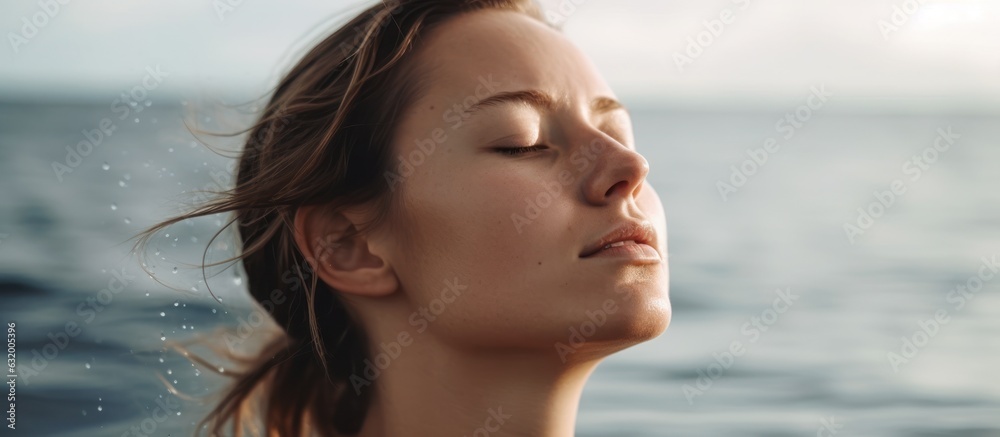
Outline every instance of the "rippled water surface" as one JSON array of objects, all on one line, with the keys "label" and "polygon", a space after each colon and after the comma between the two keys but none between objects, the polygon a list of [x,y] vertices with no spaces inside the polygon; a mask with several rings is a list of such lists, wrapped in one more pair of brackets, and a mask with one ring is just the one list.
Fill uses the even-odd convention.
[{"label": "rippled water surface", "polygon": [[[633,110],[638,147],[651,164],[649,179],[663,200],[668,215],[673,319],[665,335],[610,357],[596,371],[585,390],[578,421],[579,436],[814,435],[825,426],[841,435],[890,436],[1000,436],[1000,298],[996,281],[984,280],[979,292],[954,295],[955,286],[969,284],[1000,251],[1000,118],[954,114],[916,116],[855,114],[830,108],[814,116],[789,138],[775,125],[782,112],[700,112]],[[152,435],[189,435],[206,407],[171,394],[160,378],[187,394],[202,397],[224,381],[163,347],[167,340],[185,340],[223,326],[234,326],[251,311],[242,279],[230,269],[208,280],[223,302],[210,299],[198,271],[176,264],[195,261],[219,223],[214,218],[178,225],[151,245],[152,271],[184,291],[170,290],[148,278],[128,252],[131,234],[177,210],[181,191],[208,188],[227,177],[226,160],[195,144],[180,122],[183,106],[152,106],[133,119],[119,120],[103,101],[95,104],[0,104],[0,313],[4,322],[15,322],[18,354],[17,415],[19,435],[118,436],[135,428]],[[772,137],[781,148],[723,200],[719,187]],[[896,179],[906,187],[852,243],[843,225],[858,223],[858,208],[869,209]],[[78,143],[107,116],[117,129],[78,161],[68,160],[66,146]],[[960,136],[915,176],[914,156],[927,156],[942,128]],[[904,362],[890,360],[890,353],[905,354],[903,337],[923,344]],[[948,321],[924,336],[920,323],[943,313]],[[225,237],[212,245],[219,254],[232,249]],[[736,342],[744,353],[729,359],[724,353]]]}]

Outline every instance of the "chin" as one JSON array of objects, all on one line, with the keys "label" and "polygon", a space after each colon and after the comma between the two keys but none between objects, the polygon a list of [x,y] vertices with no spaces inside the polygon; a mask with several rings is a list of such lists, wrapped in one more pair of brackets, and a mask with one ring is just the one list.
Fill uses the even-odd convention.
[{"label": "chin", "polygon": [[[575,361],[588,361],[605,357],[613,353],[653,339],[665,332],[670,323],[672,310],[665,288],[662,293],[646,291],[610,296],[598,305],[593,305],[582,313],[575,316],[568,333],[561,341],[573,348],[575,352],[572,357]],[[562,353],[560,358],[569,358],[568,354]],[[567,349],[557,347],[557,351]]]},{"label": "chin", "polygon": [[672,314],[672,309],[669,297],[669,286],[667,282],[658,281],[653,283],[626,285],[617,287],[613,298],[618,309],[612,318],[622,337],[632,338],[637,342],[649,340],[661,335],[668,328]]},{"label": "chin", "polygon": [[671,310],[668,302],[665,306],[661,304],[648,307],[647,311],[631,314],[623,310],[610,316],[602,326],[596,327],[597,323],[588,316],[570,330],[571,334],[555,344],[555,354],[563,364],[597,362],[617,352],[653,339],[661,335],[669,327]]}]

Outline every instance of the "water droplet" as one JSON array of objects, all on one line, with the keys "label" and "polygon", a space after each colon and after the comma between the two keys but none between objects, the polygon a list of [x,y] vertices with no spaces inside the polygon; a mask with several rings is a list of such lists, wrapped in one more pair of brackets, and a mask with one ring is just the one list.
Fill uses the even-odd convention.
[{"label": "water droplet", "polygon": [[165,317],[165,312],[162,312],[161,310],[160,315],[161,317]]},{"label": "water droplet", "polygon": [[117,210],[118,207],[117,207],[116,203],[112,203],[111,206],[111,210]]},{"label": "water droplet", "polygon": [[240,286],[242,283],[242,277],[238,276],[237,276],[233,278],[233,281],[234,285]]},{"label": "water droplet", "polygon": [[186,330],[187,328],[187,326],[186,325],[182,325],[182,330]]},{"label": "water droplet", "polygon": [[99,412],[103,411],[103,410],[102,406],[98,405],[100,406],[97,406],[97,411]]},{"label": "water droplet", "polygon": [[167,373],[168,375],[172,374],[172,370],[171,369],[167,369]]},{"label": "water droplet", "polygon": [[172,147],[170,148],[168,148],[168,152],[172,153],[174,150]]},{"label": "water droplet", "polygon": [[217,312],[217,310],[213,308],[212,311],[213,314],[216,314]]},{"label": "water droplet", "polygon": [[145,295],[147,297],[151,294],[148,292],[146,292]]},{"label": "water droplet", "polygon": [[200,376],[200,371],[198,369],[194,369],[194,375],[196,376]]},{"label": "water droplet", "polygon": [[178,272],[178,268],[177,267],[173,267],[172,269],[172,273],[176,274]]},{"label": "water droplet", "polygon": [[120,180],[119,179],[118,184],[121,187],[125,187],[126,185],[125,181],[124,180]]},{"label": "water droplet", "polygon": [[131,222],[130,218],[126,217],[124,220],[125,225],[126,224],[130,224]]},{"label": "water droplet", "polygon": [[106,162],[104,162],[102,166],[103,171],[104,170],[108,170],[110,169],[110,165]]},{"label": "water droplet", "polygon": [[123,179],[126,180],[130,180],[130,175],[129,173],[125,173],[123,176]]},{"label": "water droplet", "polygon": [[175,301],[173,304],[173,306],[177,307],[179,306],[179,302]]},{"label": "water droplet", "polygon": [[151,106],[151,104],[152,104],[150,100],[146,100],[144,104],[147,107]]},{"label": "water droplet", "polygon": [[164,360],[161,356],[159,359],[160,364],[161,363],[165,362],[164,361]]},{"label": "water droplet", "polygon": [[219,367],[218,370],[220,373],[224,373],[225,371],[224,367]]},{"label": "water droplet", "polygon": [[181,412],[177,411],[179,412],[176,412],[176,415],[179,416],[181,415]]},{"label": "water droplet", "polygon": [[160,339],[162,340],[160,341],[165,341],[166,337],[165,339],[165,336],[161,335]]},{"label": "water droplet", "polygon": [[84,365],[86,369],[90,369],[91,367],[90,363],[85,363],[85,365]]}]

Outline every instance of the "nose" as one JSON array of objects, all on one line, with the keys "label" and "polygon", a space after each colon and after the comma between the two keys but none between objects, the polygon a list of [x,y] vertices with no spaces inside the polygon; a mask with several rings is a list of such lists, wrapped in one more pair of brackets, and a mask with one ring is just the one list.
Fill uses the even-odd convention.
[{"label": "nose", "polygon": [[586,200],[590,203],[596,205],[605,205],[621,198],[627,199],[638,195],[649,172],[649,163],[642,155],[603,133],[588,146],[593,153],[594,164],[589,174],[585,177],[583,189]]}]

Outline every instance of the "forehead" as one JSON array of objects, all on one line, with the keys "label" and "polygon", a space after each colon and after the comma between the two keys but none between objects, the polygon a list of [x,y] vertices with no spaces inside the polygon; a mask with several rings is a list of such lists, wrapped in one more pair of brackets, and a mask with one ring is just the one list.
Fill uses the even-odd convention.
[{"label": "forehead", "polygon": [[527,89],[539,89],[563,100],[578,99],[585,102],[598,95],[613,95],[593,64],[577,47],[562,34],[529,16],[518,12],[494,10],[485,10],[462,14],[445,22],[428,34],[416,54],[418,63],[427,73],[426,91],[419,101],[422,106],[448,107],[467,100],[470,96],[483,97],[484,84],[488,83],[498,91],[515,91]]}]

